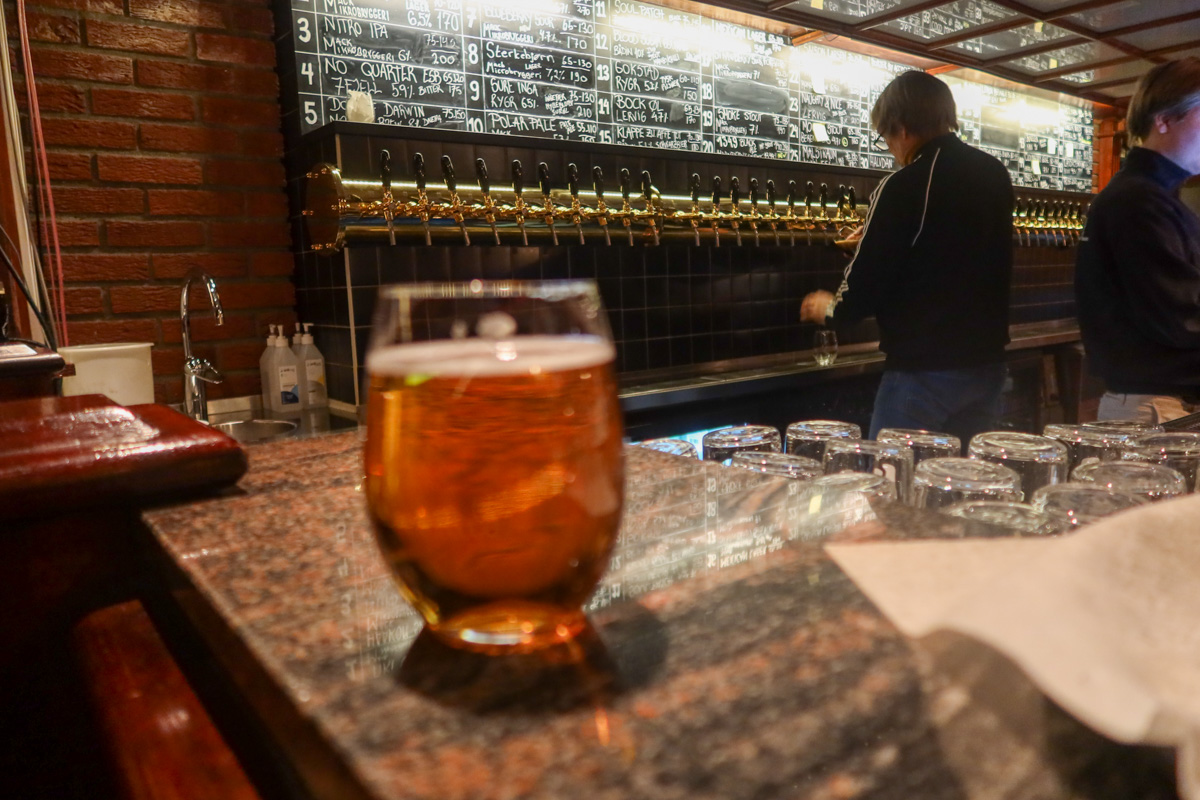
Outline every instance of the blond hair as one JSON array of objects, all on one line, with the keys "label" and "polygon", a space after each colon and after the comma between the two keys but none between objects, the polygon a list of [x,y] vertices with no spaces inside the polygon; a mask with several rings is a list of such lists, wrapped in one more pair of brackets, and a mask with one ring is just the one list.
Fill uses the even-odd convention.
[{"label": "blond hair", "polygon": [[1139,81],[1127,112],[1126,122],[1127,132],[1136,141],[1141,141],[1151,132],[1156,117],[1162,116],[1170,120],[1179,119],[1200,103],[1200,59],[1187,57],[1157,65],[1147,72]]},{"label": "blond hair", "polygon": [[891,81],[878,98],[871,111],[871,125],[882,135],[897,134],[902,127],[909,135],[922,139],[928,139],[958,129],[957,112],[954,98],[948,86],[938,78],[918,70],[913,70],[901,74]]}]

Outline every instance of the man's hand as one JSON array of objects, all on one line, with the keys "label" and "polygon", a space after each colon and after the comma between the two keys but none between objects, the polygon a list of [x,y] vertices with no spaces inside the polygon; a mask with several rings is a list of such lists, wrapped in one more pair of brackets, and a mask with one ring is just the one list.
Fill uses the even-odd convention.
[{"label": "man's hand", "polygon": [[800,318],[802,322],[808,322],[820,324],[826,324],[826,313],[835,296],[829,292],[820,290],[809,294],[802,301],[800,312]]}]

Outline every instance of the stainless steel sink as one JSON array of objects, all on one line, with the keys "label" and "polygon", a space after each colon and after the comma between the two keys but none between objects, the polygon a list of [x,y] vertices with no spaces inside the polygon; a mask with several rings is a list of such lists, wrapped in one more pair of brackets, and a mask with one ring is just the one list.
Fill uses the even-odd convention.
[{"label": "stainless steel sink", "polygon": [[247,444],[273,441],[295,435],[298,427],[296,422],[281,420],[263,420],[251,419],[218,423],[211,426],[228,435],[240,443]]}]

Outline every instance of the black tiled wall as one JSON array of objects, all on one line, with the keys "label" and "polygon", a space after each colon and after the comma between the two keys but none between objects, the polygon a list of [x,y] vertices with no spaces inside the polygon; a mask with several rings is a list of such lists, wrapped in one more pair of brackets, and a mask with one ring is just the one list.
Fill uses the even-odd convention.
[{"label": "black tiled wall", "polygon": [[[587,278],[597,280],[618,348],[618,370],[626,374],[809,349],[814,328],[798,321],[799,302],[806,293],[819,288],[836,289],[848,258],[829,245],[753,245],[748,235],[739,248],[729,236],[720,246],[599,244],[519,247],[434,245],[354,246],[329,257],[304,250],[297,255],[297,300],[300,319],[311,322],[327,362],[331,397],[355,403],[354,350],[361,365],[368,340],[373,303],[378,286],[398,282],[484,279]],[[390,151],[397,180],[406,175],[413,153],[423,153],[431,183],[442,180],[437,164],[444,153],[454,160],[461,184],[467,184],[476,157],[487,160],[493,183],[507,182],[510,161],[520,158],[529,177],[544,160],[559,187],[564,181],[566,162],[575,161],[585,175],[593,164],[600,164],[615,195],[618,169],[649,170],[662,192],[684,193],[691,172],[698,172],[707,188],[714,174],[721,176],[727,193],[730,175],[738,175],[744,191],[751,177],[785,186],[789,181],[852,185],[863,204],[882,173],[826,169],[791,163],[706,158],[693,154],[646,155],[646,151],[592,152],[550,141],[540,148],[379,137],[372,126],[360,135],[344,124],[316,133],[289,154],[296,242],[307,243],[299,214],[304,197],[303,174],[319,161],[337,164],[346,178],[364,179],[378,174],[380,151]],[[1013,323],[1069,318],[1074,314],[1071,286],[1072,248],[1017,248],[1013,293]],[[861,335],[874,339],[869,325]]]}]

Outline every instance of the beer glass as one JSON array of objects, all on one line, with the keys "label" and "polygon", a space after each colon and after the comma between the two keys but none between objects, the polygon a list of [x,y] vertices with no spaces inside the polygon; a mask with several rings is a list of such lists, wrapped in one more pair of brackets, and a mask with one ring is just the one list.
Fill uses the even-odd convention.
[{"label": "beer glass", "polygon": [[827,474],[813,480],[807,487],[810,494],[847,493],[867,498],[873,497],[884,500],[893,501],[897,499],[895,484],[882,476],[871,473],[857,472],[840,472],[833,474]]},{"label": "beer glass", "polygon": [[897,496],[902,502],[910,503],[913,469],[913,452],[903,445],[867,440],[836,439],[827,442],[824,460],[825,473],[830,474],[846,471],[872,473],[883,477],[895,486]]},{"label": "beer glass", "polygon": [[934,510],[973,500],[1000,500],[1017,502],[1021,501],[1020,476],[1008,467],[981,460],[956,457],[938,457],[923,461],[914,469],[913,488],[913,505]]},{"label": "beer glass", "polygon": [[826,443],[830,440],[844,438],[851,439],[861,439],[861,429],[857,424],[828,420],[809,420],[790,423],[785,432],[787,453],[807,457],[823,463]]},{"label": "beer glass", "polygon": [[775,427],[758,425],[748,425],[725,428],[709,432],[702,437],[702,456],[703,460],[716,461],[728,466],[734,453],[741,451],[782,452],[780,433]]},{"label": "beer glass", "polygon": [[809,458],[781,453],[743,451],[733,454],[730,465],[766,474],[800,480],[811,480],[824,474],[823,465]]},{"label": "beer glass", "polygon": [[942,510],[946,514],[1007,529],[1017,536],[1048,536],[1062,533],[1071,526],[1067,517],[1051,510],[1038,510],[1029,505],[1014,502],[977,500],[961,503]]},{"label": "beer glass", "polygon": [[435,635],[452,646],[489,653],[525,652],[570,640],[587,626],[581,607],[604,573],[616,538],[623,502],[622,426],[614,376],[614,350],[597,289],[586,281],[474,282],[467,284],[411,284],[380,289],[366,363],[369,378],[364,490],[378,545],[401,589]]},{"label": "beer glass", "polygon": [[916,429],[884,428],[875,436],[877,441],[901,445],[909,448],[913,452],[914,465],[926,459],[937,457],[956,457],[962,454],[961,441],[958,437],[944,433]]},{"label": "beer glass", "polygon": [[642,441],[635,446],[675,455],[692,458],[699,458],[698,453],[694,445],[687,441],[681,439],[662,438]]},{"label": "beer glass", "polygon": [[1122,459],[1162,464],[1178,471],[1183,475],[1189,492],[1197,490],[1197,476],[1200,471],[1200,433],[1179,431],[1175,432],[1151,433],[1136,437],[1127,444]]},{"label": "beer glass", "polygon": [[838,344],[835,331],[823,328],[815,332],[813,346],[814,360],[818,366],[830,366],[835,362],[838,351]]},{"label": "beer glass", "polygon": [[1066,480],[1069,474],[1069,451],[1061,441],[1042,436],[1018,432],[1000,431],[979,433],[971,438],[968,447],[969,456],[1005,466],[1020,474],[1023,496],[1027,501],[1038,488]]},{"label": "beer glass", "polygon": [[1108,515],[1145,504],[1147,500],[1091,483],[1064,482],[1043,487],[1034,492],[1031,505],[1040,510],[1049,510],[1066,515],[1073,528],[1088,524]]},{"label": "beer glass", "polygon": [[1055,423],[1044,426],[1043,435],[1061,441],[1068,449],[1070,470],[1073,470],[1086,460],[1111,461],[1121,458],[1124,446],[1135,434],[1095,426],[1062,424]]},{"label": "beer glass", "polygon": [[1071,476],[1071,481],[1095,484],[1111,490],[1143,497],[1150,501],[1169,499],[1187,493],[1186,481],[1178,471],[1160,464],[1131,461],[1116,461],[1104,462],[1090,461],[1075,468]]}]

